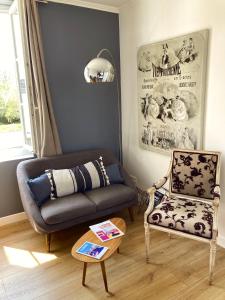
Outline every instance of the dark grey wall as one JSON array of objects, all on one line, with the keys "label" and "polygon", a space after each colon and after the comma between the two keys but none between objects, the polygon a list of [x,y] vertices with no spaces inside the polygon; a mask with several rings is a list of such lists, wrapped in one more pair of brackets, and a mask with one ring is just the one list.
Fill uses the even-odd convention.
[{"label": "dark grey wall", "polygon": [[22,203],[21,202],[18,187],[16,175],[16,170],[18,163],[22,160],[12,160],[10,161],[0,162],[0,192],[1,190],[0,197],[0,217],[2,217],[13,214],[23,211]]},{"label": "dark grey wall", "polygon": [[96,56],[101,48],[108,48],[114,56],[118,72],[120,67],[119,58],[119,22],[117,14],[89,9],[70,5],[51,3],[39,5],[44,50],[47,72],[54,109],[62,146],[64,152],[101,147],[111,148],[118,155],[118,119],[116,82],[97,85],[92,85],[85,82],[83,74],[85,66],[89,60]]},{"label": "dark grey wall", "polygon": [[[63,149],[64,152],[99,147],[105,147],[110,148],[116,153],[118,153],[118,119],[116,87],[115,83],[99,85],[89,85],[85,83],[83,76],[83,70],[87,62],[98,53],[101,48],[109,48],[114,57],[119,71],[119,39],[118,16],[115,14],[67,5],[49,3],[46,5],[43,4],[39,6],[40,13],[45,57],[47,70],[56,118]],[[18,189],[16,177],[16,167],[20,160],[13,160],[0,163],[0,217],[5,216],[23,211]]]}]

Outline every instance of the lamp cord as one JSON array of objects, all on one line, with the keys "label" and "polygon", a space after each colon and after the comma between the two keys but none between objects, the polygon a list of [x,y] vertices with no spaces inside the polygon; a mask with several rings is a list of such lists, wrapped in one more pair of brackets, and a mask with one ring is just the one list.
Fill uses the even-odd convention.
[{"label": "lamp cord", "polygon": [[111,58],[114,68],[115,72],[116,82],[118,99],[117,103],[118,107],[119,119],[118,117],[119,141],[119,160],[121,164],[123,164],[122,147],[122,125],[121,127],[122,121],[122,116],[121,101],[119,85],[119,80],[116,66],[115,61],[112,54],[109,49],[105,48],[102,48],[97,55],[97,58],[99,58],[103,52],[107,52]]}]

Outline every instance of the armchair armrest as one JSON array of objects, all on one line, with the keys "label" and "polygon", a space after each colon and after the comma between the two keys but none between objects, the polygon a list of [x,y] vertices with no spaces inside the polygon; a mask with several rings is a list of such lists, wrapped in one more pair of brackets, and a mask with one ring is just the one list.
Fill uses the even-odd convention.
[{"label": "armchair armrest", "polygon": [[155,195],[156,190],[164,186],[168,179],[168,176],[165,176],[152,186],[151,188],[147,189],[147,193],[149,194],[149,203],[144,215],[144,219],[146,223],[147,222],[147,218],[148,216],[152,211],[154,207]]},{"label": "armchair armrest", "polygon": [[218,227],[218,209],[220,201],[220,186],[218,185],[216,185],[213,190],[213,197],[214,195],[213,202],[213,206],[214,210],[213,215],[213,238],[215,239],[217,235]]},{"label": "armchair armrest", "polygon": [[27,180],[29,179],[26,172],[26,165],[28,161],[24,161],[20,163],[19,164],[17,168],[17,177],[20,194],[22,203],[27,216],[31,224],[35,230],[36,231],[40,233],[47,233],[48,231],[48,226],[44,221],[41,215],[40,210],[36,204],[34,200],[30,190],[27,184]]},{"label": "armchair armrest", "polygon": [[153,187],[155,187],[155,189],[158,189],[165,185],[166,181],[167,183],[168,177],[169,176],[164,176],[164,177],[160,179],[157,183],[153,184]]},{"label": "armchair armrest", "polygon": [[219,199],[220,199],[221,194],[220,191],[220,185],[216,185],[213,190],[213,195],[215,200],[216,198]]}]

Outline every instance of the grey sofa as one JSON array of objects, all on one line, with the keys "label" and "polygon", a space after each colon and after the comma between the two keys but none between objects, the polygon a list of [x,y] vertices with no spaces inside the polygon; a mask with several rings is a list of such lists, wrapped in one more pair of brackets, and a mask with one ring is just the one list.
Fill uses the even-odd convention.
[{"label": "grey sofa", "polygon": [[124,184],[115,184],[105,187],[88,191],[84,193],[78,193],[68,196],[63,197],[53,201],[49,200],[40,208],[36,205],[31,192],[27,184],[27,180],[38,176],[44,173],[46,169],[57,169],[68,168],[91,161],[97,158],[101,155],[105,166],[118,162],[110,150],[103,149],[81,151],[73,153],[38,159],[32,159],[21,162],[17,168],[17,177],[22,203],[28,218],[34,229],[39,233],[46,234],[47,248],[50,252],[51,233],[91,220],[114,213],[128,207],[131,218],[133,218],[132,208],[137,202],[137,193],[133,182],[125,170],[121,167],[122,172],[125,180]]}]

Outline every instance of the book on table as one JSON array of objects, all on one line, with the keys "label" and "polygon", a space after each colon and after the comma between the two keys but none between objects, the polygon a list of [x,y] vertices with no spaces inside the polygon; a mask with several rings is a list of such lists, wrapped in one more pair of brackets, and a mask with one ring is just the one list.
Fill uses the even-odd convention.
[{"label": "book on table", "polygon": [[108,249],[108,247],[101,246],[90,242],[86,241],[80,248],[76,250],[77,253],[88,256],[92,258],[99,259],[101,259]]},{"label": "book on table", "polygon": [[103,242],[108,241],[121,236],[125,234],[109,220],[102,222],[95,225],[89,226],[89,227],[96,236]]}]

